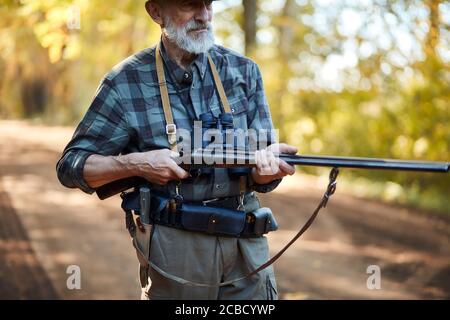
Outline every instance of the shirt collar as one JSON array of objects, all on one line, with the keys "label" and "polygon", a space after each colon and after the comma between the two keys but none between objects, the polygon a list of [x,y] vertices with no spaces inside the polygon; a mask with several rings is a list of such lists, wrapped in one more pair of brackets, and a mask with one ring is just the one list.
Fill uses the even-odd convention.
[{"label": "shirt collar", "polygon": [[208,58],[208,54],[204,53],[200,53],[193,62],[193,64],[197,66],[201,79],[203,80],[205,73],[207,69],[208,61],[207,56]]},{"label": "shirt collar", "polygon": [[189,66],[186,70],[182,68],[174,61],[169,58],[165,50],[164,44],[161,39],[160,41],[161,54],[167,67],[169,72],[171,72],[172,76],[177,83],[181,83],[185,72],[192,72],[192,66],[196,66],[199,72],[200,77],[203,81],[207,67],[208,60],[207,58],[207,54],[203,53],[198,54],[197,56]]}]

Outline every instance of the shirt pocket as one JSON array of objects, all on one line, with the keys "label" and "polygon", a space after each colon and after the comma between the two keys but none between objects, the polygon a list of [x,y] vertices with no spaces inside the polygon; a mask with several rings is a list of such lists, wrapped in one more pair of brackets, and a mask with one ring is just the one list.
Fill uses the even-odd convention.
[{"label": "shirt pocket", "polygon": [[168,148],[168,144],[165,127],[166,126],[164,114],[159,96],[145,98],[145,100],[140,100],[131,102],[134,112],[130,113],[129,117],[132,123],[132,127],[138,144],[142,151],[163,148]]},{"label": "shirt pocket", "polygon": [[[244,150],[248,144],[248,120],[247,116],[248,110],[248,102],[245,97],[241,98],[238,97],[229,99],[230,109],[233,116],[233,127],[235,131],[235,135],[234,146],[239,149]],[[220,101],[214,101],[210,106],[210,110],[217,119],[222,112],[223,112],[223,108],[219,102]]]},{"label": "shirt pocket", "polygon": [[233,117],[234,125],[235,129],[240,129],[247,130],[248,128],[248,102],[246,98],[239,98],[231,100],[230,101],[230,108],[233,115]]},{"label": "shirt pocket", "polygon": [[243,150],[247,149],[249,141],[248,138],[248,103],[245,97],[244,99],[235,99],[230,101],[230,108],[233,115],[234,135],[234,144],[236,149]]}]

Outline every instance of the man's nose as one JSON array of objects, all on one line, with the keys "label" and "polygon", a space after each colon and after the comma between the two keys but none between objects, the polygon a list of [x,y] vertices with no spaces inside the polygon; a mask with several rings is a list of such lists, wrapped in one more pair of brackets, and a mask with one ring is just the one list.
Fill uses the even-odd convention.
[{"label": "man's nose", "polygon": [[211,13],[206,4],[202,1],[201,0],[201,4],[198,9],[195,16],[195,19],[200,22],[205,23],[210,21],[211,19]]}]

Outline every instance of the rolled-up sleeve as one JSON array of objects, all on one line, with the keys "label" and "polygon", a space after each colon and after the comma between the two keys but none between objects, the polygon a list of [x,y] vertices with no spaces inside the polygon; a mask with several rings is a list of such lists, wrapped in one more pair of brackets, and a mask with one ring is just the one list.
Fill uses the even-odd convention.
[{"label": "rolled-up sleeve", "polygon": [[121,104],[120,97],[115,88],[113,83],[109,79],[105,78],[101,83],[87,112],[77,128],[71,140],[65,148],[61,157],[56,166],[57,175],[61,184],[69,188],[78,188],[86,193],[91,194],[96,190],[90,187],[85,180],[83,172],[85,163],[88,157],[94,154],[107,156],[120,154],[129,141],[129,136],[126,115]]},{"label": "rolled-up sleeve", "polygon": [[[258,66],[256,63],[252,63],[250,68],[249,83],[248,115],[249,123],[249,128],[255,130],[258,134],[258,140],[265,136],[266,141],[263,147],[276,142],[276,137],[272,120],[267,99],[265,94],[262,76]],[[249,174],[249,188],[257,192],[264,193],[273,191],[280,183],[283,179],[278,179],[264,185],[256,184]],[[263,130],[267,131],[265,135],[260,134]],[[259,146],[261,146],[261,140],[259,140]]]}]

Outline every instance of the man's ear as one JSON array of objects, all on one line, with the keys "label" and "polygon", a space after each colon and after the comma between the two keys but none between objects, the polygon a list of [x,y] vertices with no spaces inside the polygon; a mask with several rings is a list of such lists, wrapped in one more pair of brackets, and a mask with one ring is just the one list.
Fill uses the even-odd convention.
[{"label": "man's ear", "polygon": [[163,22],[161,10],[161,6],[153,1],[147,1],[145,4],[146,11],[153,20],[154,21],[162,27],[163,27]]}]

